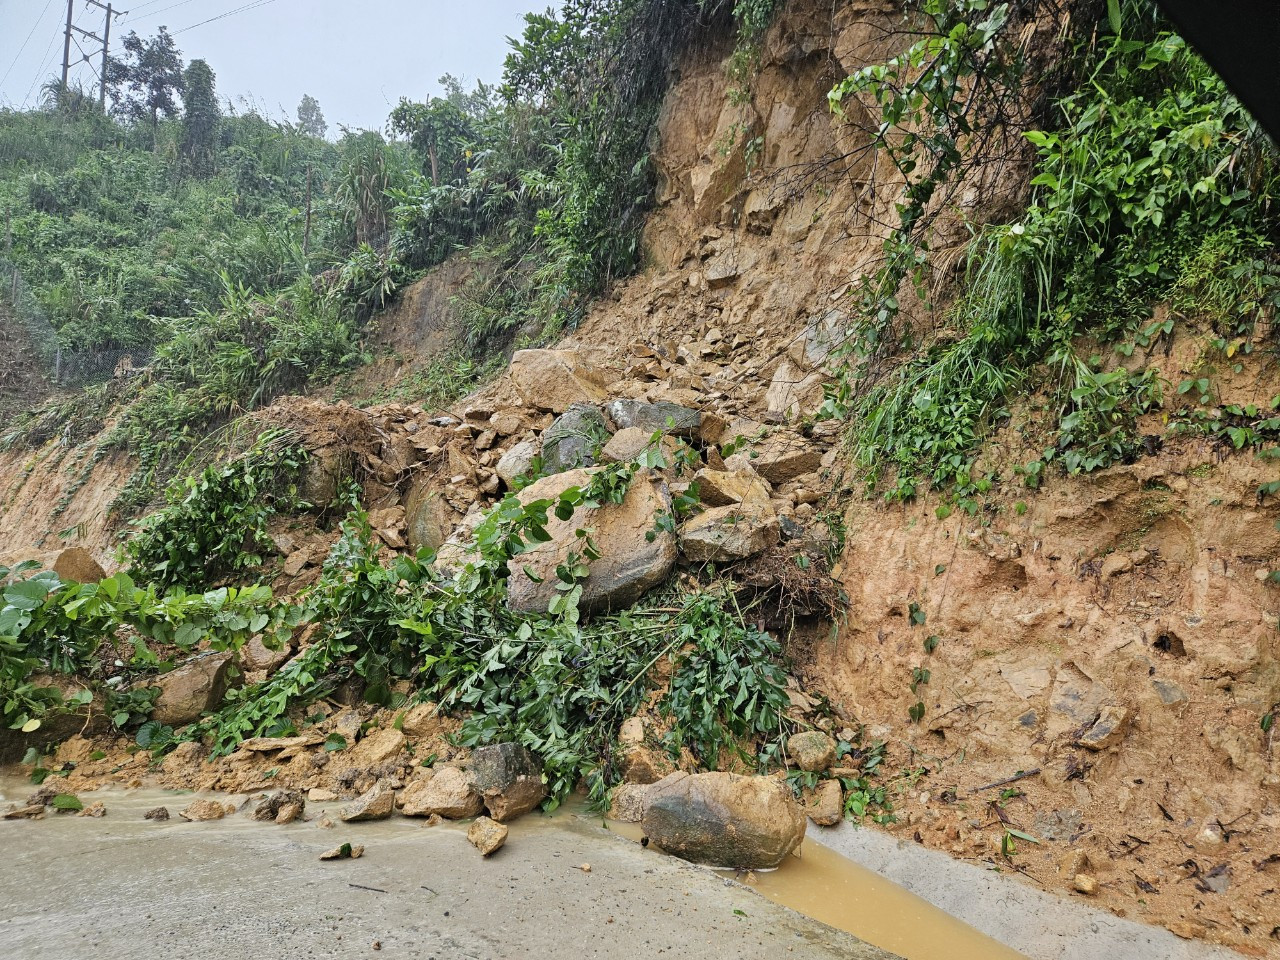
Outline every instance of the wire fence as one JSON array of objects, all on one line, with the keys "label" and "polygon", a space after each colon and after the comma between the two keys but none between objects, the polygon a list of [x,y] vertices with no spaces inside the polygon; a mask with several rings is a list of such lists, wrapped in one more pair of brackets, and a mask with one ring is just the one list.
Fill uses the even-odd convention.
[{"label": "wire fence", "polygon": [[70,349],[62,346],[49,316],[25,282],[16,265],[0,257],[0,306],[25,337],[27,351],[37,360],[48,382],[55,387],[81,387],[102,382],[111,378],[132,376],[146,367],[153,356],[154,348],[150,346],[118,347],[99,347],[81,350]]}]

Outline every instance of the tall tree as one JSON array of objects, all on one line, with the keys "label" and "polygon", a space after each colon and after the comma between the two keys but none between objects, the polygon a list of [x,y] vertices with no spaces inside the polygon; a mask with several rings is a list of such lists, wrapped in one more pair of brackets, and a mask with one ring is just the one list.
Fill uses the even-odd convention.
[{"label": "tall tree", "polygon": [[110,58],[107,70],[108,89],[112,91],[113,113],[128,122],[148,121],[154,133],[161,116],[168,118],[178,113],[178,101],[183,89],[183,66],[181,54],[165,27],[161,26],[156,36],[143,41],[134,30],[123,39],[124,58]]},{"label": "tall tree", "polygon": [[181,147],[182,155],[192,173],[200,177],[206,177],[213,172],[217,146],[217,129],[220,116],[214,90],[215,76],[208,63],[200,58],[191,62],[183,74],[183,135]]},{"label": "tall tree", "polygon": [[308,94],[304,94],[297,108],[297,116],[299,128],[303,133],[319,138],[323,138],[327,130],[327,124],[317,100]]}]

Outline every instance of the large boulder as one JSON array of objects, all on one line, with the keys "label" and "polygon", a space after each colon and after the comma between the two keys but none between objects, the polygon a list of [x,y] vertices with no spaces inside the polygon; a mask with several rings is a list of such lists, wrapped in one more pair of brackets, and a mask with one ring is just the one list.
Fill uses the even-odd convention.
[{"label": "large boulder", "polygon": [[445,766],[434,770],[430,776],[424,776],[409,783],[400,794],[399,801],[402,813],[407,816],[426,816],[436,815],[451,819],[463,819],[477,816],[484,810],[484,803],[469,772],[456,767]]},{"label": "large boulder", "polygon": [[216,707],[222,700],[229,686],[233,657],[231,651],[199,655],[185,662],[173,670],[154,679],[150,685],[161,688],[151,717],[162,724],[177,727],[194,722],[204,713]]},{"label": "large boulder", "polygon": [[772,778],[744,776],[715,772],[692,775],[677,772],[648,788],[642,825],[645,835],[666,852],[694,862],[716,867],[739,869],[765,869],[777,867],[804,839],[806,815],[785,782]]},{"label": "large boulder", "polygon": [[53,570],[61,580],[79,583],[96,583],[105,578],[106,574],[101,565],[85,549],[78,547],[70,547],[62,551],[55,560]]},{"label": "large boulder", "polygon": [[498,822],[507,822],[532,810],[540,804],[545,795],[541,765],[527,749],[515,743],[504,743],[476,748],[472,753],[469,768],[475,787],[481,794],[491,817]]},{"label": "large boulder", "polygon": [[387,819],[392,815],[397,794],[388,785],[377,784],[350,803],[341,808],[339,815],[344,822],[358,822]]},{"label": "large boulder", "polygon": [[597,461],[597,454],[610,438],[610,431],[603,415],[597,407],[583,404],[574,404],[544,431],[541,438],[541,452],[544,471],[552,474],[583,466],[594,466]]},{"label": "large boulder", "polygon": [[776,544],[780,537],[779,520],[767,501],[760,503],[752,501],[747,505],[734,505],[711,508],[693,517],[681,525],[679,532],[679,551],[689,563],[729,563],[753,556]]},{"label": "large boulder", "polygon": [[[666,579],[676,560],[677,548],[674,534],[665,530],[654,530],[656,519],[670,509],[670,495],[664,482],[658,477],[638,472],[620,505],[605,501],[598,508],[579,507],[568,520],[559,520],[549,511],[546,531],[551,539],[509,561],[508,605],[517,612],[546,612],[551,599],[558,594],[556,568],[565,562],[570,552],[582,553],[583,545],[575,531],[590,528],[592,540],[602,555],[590,563],[590,575],[584,580],[580,608],[585,613],[623,609],[635,603],[646,592]],[[518,493],[522,505],[541,499],[555,500],[570,487],[587,487],[594,471],[577,469],[544,478]],[[652,531],[652,540],[645,536]]]},{"label": "large boulder", "polygon": [[604,372],[579,352],[570,350],[519,350],[513,355],[509,372],[511,382],[526,406],[562,414],[574,403],[596,404],[606,400]]},{"label": "large boulder", "polygon": [[628,399],[617,399],[607,404],[605,409],[619,430],[633,428],[642,430],[647,434],[660,432],[692,439],[699,435],[702,413],[696,409],[665,401],[651,403]]}]

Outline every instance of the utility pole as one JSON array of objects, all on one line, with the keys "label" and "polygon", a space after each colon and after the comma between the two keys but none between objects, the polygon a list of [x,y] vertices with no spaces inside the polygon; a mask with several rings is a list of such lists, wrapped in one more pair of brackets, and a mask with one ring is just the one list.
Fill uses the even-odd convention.
[{"label": "utility pole", "polygon": [[73,21],[73,0],[67,0],[67,8],[66,25],[64,33],[64,54],[62,62],[62,68],[60,88],[60,94],[64,102],[67,93],[70,65],[70,49],[72,37]]},{"label": "utility pole", "polygon": [[73,21],[73,8],[74,0],[68,0],[62,69],[61,90],[64,100],[68,90],[70,68],[83,62],[91,62],[91,54],[85,53],[73,64],[70,59],[71,46],[73,32],[95,41],[101,45],[101,74],[99,78],[99,96],[100,106],[105,113],[105,105],[107,74],[109,59],[109,47],[110,29],[113,17],[121,16],[124,11],[114,10],[110,2],[104,4],[94,0],[87,0],[88,4],[105,11],[103,35],[101,36],[77,26]]}]

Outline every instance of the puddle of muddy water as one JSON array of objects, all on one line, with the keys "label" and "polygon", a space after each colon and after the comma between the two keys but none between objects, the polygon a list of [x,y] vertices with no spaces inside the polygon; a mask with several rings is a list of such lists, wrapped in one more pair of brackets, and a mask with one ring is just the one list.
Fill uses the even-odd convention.
[{"label": "puddle of muddy water", "polygon": [[[810,839],[801,846],[801,857],[790,857],[777,870],[754,873],[753,887],[761,896],[910,960],[1026,960],[1025,956],[985,935],[909,891]],[[637,842],[642,838],[641,825],[606,821],[606,828]]]},{"label": "puddle of muddy water", "polygon": [[[802,847],[802,857],[789,857],[779,870],[754,873],[752,888],[770,900],[910,960],[1027,960],[1024,956],[986,936],[901,887],[810,839]],[[66,820],[65,829],[84,829],[88,839],[94,825],[112,835],[127,821],[139,820],[143,812],[155,806],[168,806],[178,826],[177,811],[198,796],[217,795],[147,788],[132,790],[110,789],[78,794],[84,802],[103,799],[110,810],[106,820],[87,820],[48,812],[48,819]],[[642,834],[640,825],[606,821],[587,813],[582,803],[571,802],[551,816],[528,815],[513,825],[512,840],[524,832],[568,827],[570,820],[603,826],[610,832],[638,843]],[[393,837],[407,829],[419,829],[419,822],[398,817],[384,821],[358,824],[362,842]],[[241,813],[204,826],[230,835],[281,831],[273,824],[255,822]],[[0,807],[21,802],[36,789],[24,779],[0,775]],[[322,805],[309,805],[307,813],[318,812]],[[444,829],[465,829],[465,824],[452,824]],[[340,804],[329,804],[333,815]]]}]

